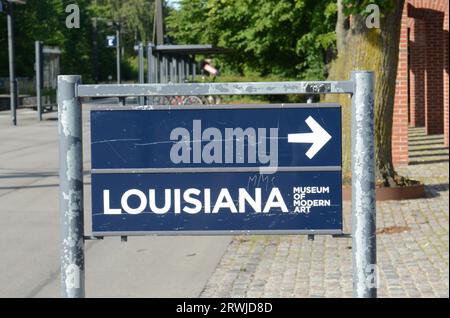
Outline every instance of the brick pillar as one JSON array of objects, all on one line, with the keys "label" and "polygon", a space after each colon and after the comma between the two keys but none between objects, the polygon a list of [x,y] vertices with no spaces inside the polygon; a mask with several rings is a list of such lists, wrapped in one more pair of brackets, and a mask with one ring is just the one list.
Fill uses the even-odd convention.
[{"label": "brick pillar", "polygon": [[444,125],[443,116],[444,107],[443,106],[443,73],[444,63],[443,53],[444,49],[443,44],[443,12],[434,11],[427,14],[426,25],[426,73],[425,88],[426,86],[425,121],[426,133],[430,135],[435,134],[442,134]]},{"label": "brick pillar", "polygon": [[447,2],[447,6],[445,11],[444,24],[444,35],[443,33],[444,39],[444,65],[443,74],[444,80],[443,78],[444,100],[444,142],[445,146],[449,147],[449,47],[449,5]]},{"label": "brick pillar", "polygon": [[425,118],[425,88],[424,84],[425,76],[426,46],[426,32],[424,20],[410,18],[412,21],[410,29],[409,48],[410,58],[409,56],[410,78],[409,92],[410,104],[410,126],[415,127],[423,127]]},{"label": "brick pillar", "polygon": [[407,2],[406,0],[402,15],[399,52],[399,60],[397,73],[395,97],[394,103],[393,116],[392,139],[392,154],[393,164],[397,166],[408,164],[408,32],[407,21],[408,17],[407,10]]}]

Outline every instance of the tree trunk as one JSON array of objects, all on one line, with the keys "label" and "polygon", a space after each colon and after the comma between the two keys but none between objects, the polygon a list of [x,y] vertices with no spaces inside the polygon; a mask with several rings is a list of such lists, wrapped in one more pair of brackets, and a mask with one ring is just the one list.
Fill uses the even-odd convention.
[{"label": "tree trunk", "polygon": [[345,44],[347,36],[348,24],[349,17],[348,19],[343,12],[343,7],[342,0],[338,0],[337,5],[337,11],[338,11],[336,27],[335,29],[336,35],[336,43],[337,51],[341,53],[344,49]]},{"label": "tree trunk", "polygon": [[[413,182],[397,175],[392,164],[392,150],[391,145],[394,99],[398,60],[401,20],[404,0],[395,1],[395,7],[381,18],[380,28],[366,28],[365,17],[357,15],[351,17],[350,26],[348,19],[344,15],[342,8],[341,0],[338,0],[338,19],[336,28],[338,55],[335,61],[331,63],[329,73],[329,80],[340,80],[349,79],[352,70],[371,70],[375,72],[375,148],[376,178],[377,186],[391,186],[408,184]],[[345,183],[350,183],[351,177],[351,135],[350,98],[338,95],[325,97],[327,101],[339,102],[342,106],[343,136],[343,175]]]}]

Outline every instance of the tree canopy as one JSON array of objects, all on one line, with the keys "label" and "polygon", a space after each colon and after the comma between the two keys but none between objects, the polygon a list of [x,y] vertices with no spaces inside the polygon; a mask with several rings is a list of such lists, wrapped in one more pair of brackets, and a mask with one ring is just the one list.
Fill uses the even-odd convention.
[{"label": "tree canopy", "polygon": [[[65,12],[66,7],[75,1],[64,0],[28,0],[26,5],[14,5],[14,21],[16,70],[19,77],[34,77],[34,42],[38,40],[49,46],[58,46],[61,50],[61,72],[65,73],[82,74],[84,83],[94,80],[94,55],[97,55],[99,74],[99,80],[106,80],[109,75],[114,75],[115,53],[113,49],[106,48],[104,43],[107,35],[115,34],[115,30],[106,23],[110,21],[117,21],[121,23],[122,29],[122,42],[128,56],[134,56],[133,46],[138,41],[148,41],[152,40],[153,20],[154,16],[153,12],[154,0],[80,0],[76,1],[80,11],[80,28],[67,29],[65,22],[69,13]],[[6,14],[0,13],[0,20],[0,76],[8,77],[8,62]],[[124,76],[128,78],[132,76],[129,62],[123,60]],[[96,28],[94,28],[94,20],[96,20]]]},{"label": "tree canopy", "polygon": [[171,12],[167,19],[168,34],[178,43],[183,44],[207,43],[233,49],[235,53],[224,59],[226,68],[237,71],[243,74],[247,72],[256,72],[262,75],[272,74],[301,79],[324,78],[326,74],[325,64],[332,58],[335,46],[336,1],[323,0],[180,0],[178,9]]}]

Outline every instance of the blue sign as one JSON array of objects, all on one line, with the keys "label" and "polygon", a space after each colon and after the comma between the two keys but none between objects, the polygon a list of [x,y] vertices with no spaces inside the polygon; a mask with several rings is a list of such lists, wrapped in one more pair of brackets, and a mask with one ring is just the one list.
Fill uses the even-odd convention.
[{"label": "blue sign", "polygon": [[116,47],[117,43],[117,41],[116,36],[112,35],[113,36],[107,36],[106,39],[106,47]]},{"label": "blue sign", "polygon": [[209,167],[284,167],[307,166],[341,166],[341,114],[340,107],[312,108],[264,108],[258,109],[189,109],[140,111],[136,110],[119,110],[113,111],[95,110],[91,111],[92,165],[93,169]]},{"label": "blue sign", "polygon": [[204,108],[190,107],[170,109],[164,107],[95,109],[91,111],[92,197],[92,223],[94,235],[187,234],[266,233],[299,233],[322,234],[342,233],[341,120],[341,111],[338,104],[291,104],[286,105],[221,106]]}]

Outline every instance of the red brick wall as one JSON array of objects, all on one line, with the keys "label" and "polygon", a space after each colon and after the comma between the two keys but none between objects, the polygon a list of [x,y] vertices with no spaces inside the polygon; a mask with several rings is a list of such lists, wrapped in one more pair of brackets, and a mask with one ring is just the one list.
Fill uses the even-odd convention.
[{"label": "red brick wall", "polygon": [[[402,18],[399,59],[396,88],[393,123],[392,145],[393,161],[394,165],[403,165],[408,163],[408,102],[410,103],[409,108],[410,126],[425,126],[428,134],[444,134],[445,143],[448,147],[449,137],[448,119],[449,97],[448,88],[449,84],[448,63],[448,0],[406,0]],[[410,63],[408,66],[408,43],[410,51]]]},{"label": "red brick wall", "polygon": [[443,65],[444,61],[443,54],[443,12],[435,11],[427,11],[425,25],[426,23],[426,58],[425,93],[425,97],[426,101],[425,106],[425,125],[427,134],[443,134]]},{"label": "red brick wall", "polygon": [[424,97],[425,88],[424,84],[425,78],[426,52],[426,34],[425,23],[423,20],[415,19],[408,19],[410,32],[409,43],[409,51],[410,55],[409,60],[409,66],[410,70],[409,74],[410,78],[409,83],[410,113],[410,126],[415,127],[423,127],[425,124],[425,102]]},{"label": "red brick wall", "polygon": [[444,20],[444,66],[443,75],[444,79],[443,83],[444,89],[444,141],[445,146],[449,147],[449,4],[447,1]]},{"label": "red brick wall", "polygon": [[396,89],[394,102],[393,119],[392,144],[392,157],[394,165],[404,165],[408,163],[408,19],[407,3],[405,5],[402,16],[400,38],[399,59],[396,83]]}]

